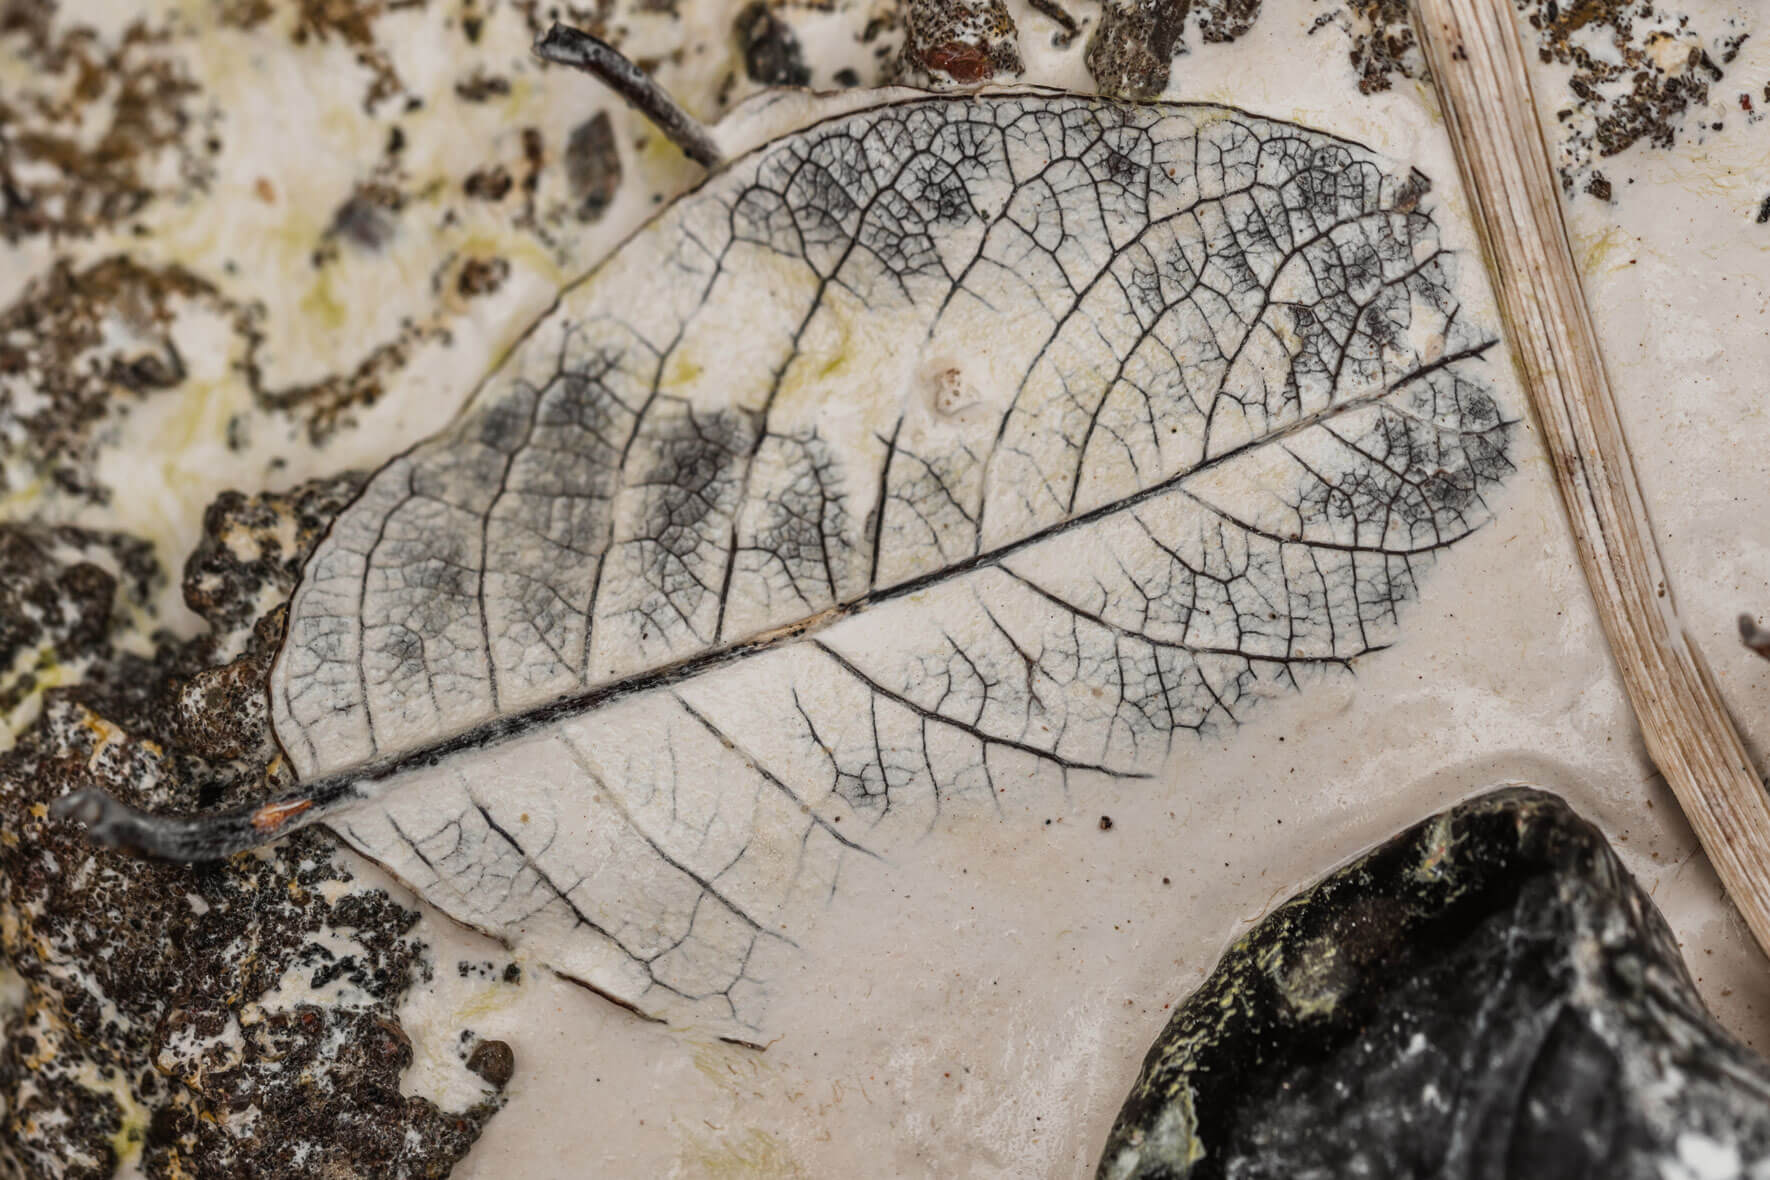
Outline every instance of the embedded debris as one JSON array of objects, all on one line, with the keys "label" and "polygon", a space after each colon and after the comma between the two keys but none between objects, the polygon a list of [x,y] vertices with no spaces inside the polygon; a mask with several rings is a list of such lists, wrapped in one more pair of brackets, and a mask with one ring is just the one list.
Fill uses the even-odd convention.
[{"label": "embedded debris", "polygon": [[1016,76],[1023,72],[1015,22],[1001,0],[907,0],[903,12],[905,34],[895,66],[901,81],[933,87],[980,85],[993,79]]},{"label": "embedded debris", "polygon": [[185,563],[181,585],[184,599],[212,628],[211,638],[217,650],[232,655],[238,651],[251,628],[287,599],[299,578],[301,564],[339,511],[350,501],[365,477],[362,473],[350,472],[306,482],[284,492],[266,492],[249,495],[235,491],[225,492],[205,509],[202,538]]},{"label": "embedded debris", "polygon": [[[1739,87],[1724,83],[1746,37],[1730,19],[1719,29],[1701,27],[1682,9],[1646,0],[1514,0],[1524,35],[1542,63],[1553,63],[1566,78],[1564,91],[1541,90],[1538,99],[1552,110],[1556,126],[1557,169],[1564,194],[1585,193],[1604,201],[1615,199],[1615,184],[1599,170],[1599,163],[1641,142],[1667,149],[1681,138],[1700,138],[1723,128],[1728,117],[1756,121],[1755,104],[1770,101],[1770,86],[1755,77]],[[1397,78],[1425,78],[1426,68],[1412,31],[1407,0],[1351,0],[1315,19],[1311,32],[1335,26],[1349,38],[1349,57],[1364,93],[1387,91]],[[1738,111],[1716,119],[1716,99]]]},{"label": "embedded debris", "polygon": [[115,612],[146,603],[161,578],[149,544],[122,534],[27,524],[0,524],[0,670],[0,715],[19,722],[15,713],[41,688],[82,676],[85,665],[110,654],[109,637]]},{"label": "embedded debris", "polygon": [[1413,30],[1408,0],[1348,0],[1344,7],[1319,15],[1308,30],[1312,35],[1329,26],[1336,26],[1350,39],[1349,58],[1358,78],[1358,90],[1367,95],[1390,90],[1396,78],[1424,78],[1427,74],[1424,57]]},{"label": "embedded debris", "polygon": [[73,683],[42,692],[42,716],[0,760],[0,947],[23,992],[6,1016],[0,1066],[0,1155],[29,1173],[105,1178],[126,1161],[148,1177],[444,1176],[502,1101],[492,1093],[465,1111],[447,1112],[399,1087],[412,1050],[395,1016],[408,985],[432,968],[412,933],[418,915],[350,877],[323,832],[303,832],[258,854],[198,868],[141,860],[95,847],[76,826],[47,819],[49,803],[74,787],[97,784],[143,803],[189,809],[248,798],[287,778],[264,716],[264,676],[281,636],[282,604],[302,560],[358,479],[349,475],[276,494],[225,497],[207,513],[205,541],[186,568],[185,597],[217,630],[192,641],[123,642],[159,577],[145,544],[114,536],[10,526],[0,531],[0,586],[13,604],[0,637],[12,651],[37,648],[42,666],[77,669]]},{"label": "embedded debris", "polygon": [[805,63],[802,47],[790,24],[776,14],[768,0],[754,0],[739,12],[733,23],[733,30],[743,55],[746,75],[755,83],[770,86],[805,86],[810,82],[811,72]]},{"label": "embedded debris", "polygon": [[42,235],[52,238],[88,236],[128,221],[156,198],[180,190],[205,190],[212,178],[207,139],[208,114],[200,113],[200,87],[176,55],[171,33],[134,20],[110,44],[89,26],[57,27],[55,4],[10,3],[0,7],[0,45],[23,65],[0,94],[0,238],[11,244]]},{"label": "embedded debris", "polygon": [[36,481],[48,481],[64,493],[94,503],[106,503],[112,491],[94,478],[93,469],[104,429],[118,407],[176,387],[185,379],[185,364],[171,332],[179,315],[198,310],[233,320],[237,313],[207,280],[177,264],[146,266],[120,254],[78,269],[64,259],[29,281],[15,302],[0,310],[0,492],[24,492]]},{"label": "embedded debris", "polygon": [[589,222],[600,218],[614,198],[622,180],[622,165],[609,113],[601,111],[574,128],[568,140],[564,158],[566,173],[572,196],[576,203],[576,216],[580,221]]},{"label": "embedded debris", "polygon": [[1171,61],[1177,51],[1189,8],[1189,0],[1104,0],[1100,19],[1086,47],[1086,64],[1102,94],[1133,99],[1147,99],[1157,97],[1167,86]]},{"label": "embedded debris", "polygon": [[1611,189],[1596,168],[1598,160],[1616,155],[1641,141],[1669,149],[1681,135],[1719,128],[1704,117],[1712,89],[1725,78],[1725,70],[1715,57],[1727,56],[1718,40],[1692,25],[1691,17],[1677,10],[1639,0],[1582,0],[1563,4],[1556,0],[1516,0],[1525,24],[1537,32],[1538,57],[1570,70],[1566,93],[1553,110],[1561,129],[1557,167],[1564,192],[1584,191],[1607,200]]},{"label": "embedded debris", "polygon": [[1167,89],[1172,59],[1187,51],[1183,38],[1189,23],[1205,43],[1230,43],[1245,34],[1258,19],[1262,0],[1103,0],[1101,15],[1086,48],[1086,64],[1102,94],[1133,99],[1152,99]]}]

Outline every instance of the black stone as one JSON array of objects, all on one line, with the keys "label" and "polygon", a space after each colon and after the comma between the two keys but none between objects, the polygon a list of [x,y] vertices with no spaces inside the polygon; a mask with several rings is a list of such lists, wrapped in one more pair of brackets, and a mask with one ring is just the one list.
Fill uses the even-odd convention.
[{"label": "black stone", "polygon": [[1661,1180],[1665,1176],[1756,1175],[1770,1157],[1770,1066],[1723,1031],[1704,1009],[1664,921],[1597,831],[1552,794],[1510,787],[1457,806],[1408,830],[1281,906],[1233,945],[1201,988],[1183,1003],[1152,1049],[1108,1139],[1099,1170],[1101,1178],[1280,1180],[1302,1177],[1423,1178],[1438,1180]]}]

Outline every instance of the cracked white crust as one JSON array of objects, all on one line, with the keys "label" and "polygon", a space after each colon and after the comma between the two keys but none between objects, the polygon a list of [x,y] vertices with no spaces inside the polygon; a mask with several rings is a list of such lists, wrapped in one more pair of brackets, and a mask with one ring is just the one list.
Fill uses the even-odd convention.
[{"label": "cracked white crust", "polygon": [[1439,248],[1422,179],[1334,137],[1227,109],[1009,94],[902,102],[844,116],[766,145],[683,198],[581,284],[522,341],[453,427],[384,468],[310,561],[271,686],[277,733],[305,779],[411,756],[466,732],[462,751],[383,782],[378,801],[328,822],[454,917],[521,943],[552,966],[646,1012],[754,1039],[761,1032],[769,979],[838,882],[842,858],[925,832],[944,808],[992,809],[1001,790],[1068,790],[1078,778],[1153,774],[1180,733],[1232,725],[1255,699],[1384,646],[1430,557],[1486,520],[1485,493],[1509,471],[1509,425],[1482,378],[1495,336],[1460,310],[1455,260]]}]

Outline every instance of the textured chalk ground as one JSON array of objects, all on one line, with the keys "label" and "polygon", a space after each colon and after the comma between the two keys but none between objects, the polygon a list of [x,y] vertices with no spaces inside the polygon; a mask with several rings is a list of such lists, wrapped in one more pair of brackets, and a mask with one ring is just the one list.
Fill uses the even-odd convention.
[{"label": "textured chalk ground", "polygon": [[[824,1174],[864,1161],[877,1170],[987,1175],[1079,1173],[1091,1167],[1145,1045],[1243,922],[1337,861],[1451,800],[1512,776],[1558,790],[1603,826],[1673,924],[1706,999],[1734,1032],[1761,1044],[1768,1012],[1762,965],[1642,756],[1597,631],[1534,436],[1522,425],[1512,451],[1518,470],[1496,502],[1498,519],[1442,558],[1408,613],[1405,639],[1347,679],[1279,700],[1171,760],[1163,778],[1006,806],[1008,822],[950,827],[880,866],[860,864],[770,999],[790,1019],[765,1054],[651,1025],[537,969],[516,989],[452,970],[500,952],[434,915],[423,924],[440,969],[401,1015],[418,1057],[406,1084],[458,1105],[477,1093],[454,1048],[462,1026],[511,1042],[518,1061],[510,1098],[458,1174],[499,1175],[614,1162],[638,1172]],[[40,235],[9,246],[0,273],[19,284],[61,250],[90,263],[128,244],[138,259],[229,275],[222,300],[189,298],[173,328],[187,378],[175,394],[142,399],[100,447],[99,475],[128,494],[89,504],[53,487],[9,488],[9,510],[120,527],[155,538],[175,566],[214,492],[379,462],[446,423],[477,377],[563,284],[631,231],[695,173],[590,84],[529,66],[524,22],[502,9],[486,19],[477,52],[501,60],[510,89],[480,104],[445,100],[467,73],[439,15],[402,10],[373,22],[402,84],[440,97],[402,116],[401,188],[423,195],[426,177],[447,178],[446,193],[343,224],[395,227],[373,252],[340,240],[336,260],[316,268],[312,248],[389,154],[386,123],[357,117],[375,75],[339,37],[302,51],[243,53],[245,33],[214,28],[191,38],[213,105],[234,128],[212,169],[225,202],[150,205],[140,237],[123,221],[52,248]],[[1714,90],[1716,131],[1660,152],[1641,146],[1604,164],[1616,204],[1576,198],[1569,215],[1687,627],[1710,654],[1744,729],[1762,742],[1766,672],[1734,645],[1732,616],[1770,600],[1761,407],[1754,383],[1766,364],[1766,252],[1752,247],[1769,142],[1727,89]],[[1417,81],[1361,95],[1338,27],[1307,31],[1319,12],[1273,4],[1233,46],[1190,38],[1169,79],[1168,98],[1222,102],[1343,135],[1430,175],[1445,244],[1469,251],[1451,160]],[[582,198],[559,169],[536,182],[534,228],[519,228],[528,125],[562,145],[597,107],[608,110],[626,175],[596,221],[578,220]],[[707,116],[733,60],[727,10],[709,5],[628,19],[628,52],[688,51],[660,76]],[[1015,8],[1026,80],[1087,89],[1082,39],[1057,52],[1045,17]],[[236,366],[248,353],[235,305],[263,302],[260,384],[272,390],[317,389],[292,412],[266,413]],[[802,14],[806,60],[869,64],[854,38],[867,13]],[[369,407],[350,399],[362,383],[325,383],[410,333],[404,360]],[[328,99],[341,113],[314,119],[313,71],[352,81]],[[1733,76],[1763,83],[1764,37],[1741,47]],[[471,175],[496,192],[499,167],[510,195],[493,204],[455,198]],[[1720,35],[1743,10],[1691,5],[1696,25]],[[328,396],[351,407],[318,443],[310,427]],[[465,278],[468,261],[497,257],[509,268],[488,293],[484,266]],[[169,155],[155,178],[172,190],[182,161]]]}]

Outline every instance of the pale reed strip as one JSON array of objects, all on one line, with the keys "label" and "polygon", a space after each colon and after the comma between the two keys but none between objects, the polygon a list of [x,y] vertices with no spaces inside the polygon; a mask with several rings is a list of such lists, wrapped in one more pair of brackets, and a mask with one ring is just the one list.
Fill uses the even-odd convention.
[{"label": "pale reed strip", "polygon": [[1770,953],[1770,803],[1700,653],[1684,640],[1574,262],[1509,0],[1415,0],[1415,20],[1487,257],[1506,333],[1547,445],[1587,579],[1652,759],[1663,773],[1728,891],[1762,948]]}]

